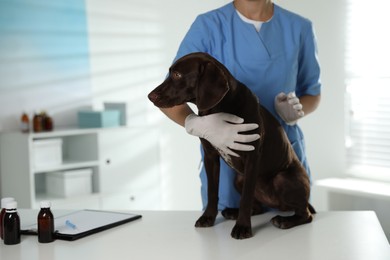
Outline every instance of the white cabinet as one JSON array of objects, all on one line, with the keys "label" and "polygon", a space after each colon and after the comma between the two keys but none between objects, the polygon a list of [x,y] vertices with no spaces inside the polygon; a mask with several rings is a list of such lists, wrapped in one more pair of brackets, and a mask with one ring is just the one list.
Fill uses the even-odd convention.
[{"label": "white cabinet", "polygon": [[[0,153],[1,197],[15,197],[18,202],[19,207],[30,208],[38,208],[40,200],[47,199],[52,201],[53,207],[75,209],[81,208],[104,209],[158,209],[160,205],[160,182],[158,132],[144,128],[130,128],[119,128],[89,129],[78,129],[60,130],[43,133],[31,133],[25,134],[17,132],[5,133],[0,133]],[[69,171],[87,168],[92,170],[91,184],[93,193],[87,195],[63,198],[54,197],[46,192],[46,181],[48,174],[58,171]],[[34,143],[47,140],[60,139],[62,143],[62,163],[55,165],[45,165],[37,167],[34,161]]]},{"label": "white cabinet", "polygon": [[158,134],[155,130],[136,129],[132,129],[132,131],[122,131],[114,130],[110,132],[101,132],[99,135],[99,158],[101,158],[101,163],[99,168],[100,174],[100,191],[102,195],[102,209],[115,209],[119,208],[124,209],[159,209],[161,204],[161,184],[159,172],[159,144]]}]

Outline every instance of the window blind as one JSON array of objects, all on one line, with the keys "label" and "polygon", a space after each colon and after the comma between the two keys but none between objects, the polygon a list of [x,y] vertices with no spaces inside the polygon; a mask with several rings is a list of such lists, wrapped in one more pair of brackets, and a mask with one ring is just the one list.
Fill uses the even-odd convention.
[{"label": "window blind", "polygon": [[390,47],[390,36],[388,32],[390,3],[386,0],[373,0],[369,2],[361,0],[347,0],[346,52],[345,62],[346,70],[346,103],[347,121],[346,132],[347,164],[350,171],[369,176],[379,173],[386,175],[390,178]]},{"label": "window blind", "polygon": [[56,126],[76,124],[75,114],[78,108],[91,104],[91,97],[89,53],[85,1],[65,0],[52,1],[48,0],[0,0],[0,7],[0,130],[18,130],[20,116],[24,110],[32,117],[33,113],[45,110],[53,117]]}]

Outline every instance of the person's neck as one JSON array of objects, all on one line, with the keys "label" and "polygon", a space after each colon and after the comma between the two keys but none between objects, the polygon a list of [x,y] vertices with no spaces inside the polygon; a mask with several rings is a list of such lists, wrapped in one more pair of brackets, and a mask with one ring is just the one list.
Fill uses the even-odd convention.
[{"label": "person's neck", "polygon": [[249,19],[257,21],[260,21],[265,22],[271,19],[273,15],[273,4],[272,0],[234,0],[233,4],[235,5],[236,10]]}]

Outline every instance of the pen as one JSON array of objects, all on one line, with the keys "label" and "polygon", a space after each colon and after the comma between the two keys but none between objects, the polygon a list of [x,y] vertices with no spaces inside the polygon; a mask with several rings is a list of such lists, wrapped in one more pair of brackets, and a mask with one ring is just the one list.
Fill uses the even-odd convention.
[{"label": "pen", "polygon": [[65,225],[71,228],[72,229],[77,229],[77,226],[70,221],[71,220],[66,220],[65,223]]}]

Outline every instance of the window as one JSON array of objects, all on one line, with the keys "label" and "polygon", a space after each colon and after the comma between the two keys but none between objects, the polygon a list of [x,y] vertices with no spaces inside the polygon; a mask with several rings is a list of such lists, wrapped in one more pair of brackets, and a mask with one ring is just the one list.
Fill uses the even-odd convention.
[{"label": "window", "polygon": [[346,98],[347,116],[346,139],[348,168],[352,173],[365,176],[390,180],[390,46],[390,33],[388,32],[390,3],[388,0],[373,0],[368,2],[361,0],[347,0],[347,22],[346,55],[345,60],[347,85]]}]

